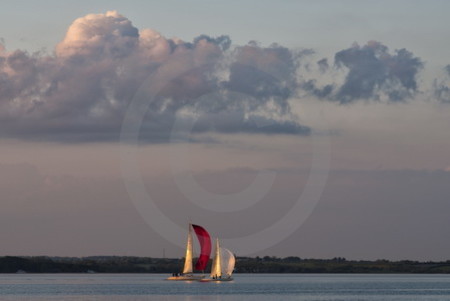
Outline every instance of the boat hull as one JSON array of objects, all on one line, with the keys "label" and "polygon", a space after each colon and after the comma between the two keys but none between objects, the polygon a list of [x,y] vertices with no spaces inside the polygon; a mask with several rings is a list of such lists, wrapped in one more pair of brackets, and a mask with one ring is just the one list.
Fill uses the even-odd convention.
[{"label": "boat hull", "polygon": [[203,275],[181,275],[179,276],[172,276],[167,278],[166,280],[175,281],[199,281],[205,278],[205,276]]},{"label": "boat hull", "polygon": [[206,278],[198,280],[198,281],[203,282],[222,282],[231,281],[234,279],[231,277],[227,278],[217,278],[219,279]]}]

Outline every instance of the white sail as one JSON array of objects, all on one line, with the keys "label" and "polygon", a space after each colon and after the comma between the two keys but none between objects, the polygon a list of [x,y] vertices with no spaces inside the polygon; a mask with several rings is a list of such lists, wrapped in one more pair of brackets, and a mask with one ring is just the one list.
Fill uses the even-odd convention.
[{"label": "white sail", "polygon": [[220,278],[222,275],[222,269],[220,251],[219,241],[220,240],[216,239],[216,243],[215,254],[213,261],[211,271],[211,275],[210,273],[211,278]]},{"label": "white sail", "polygon": [[221,270],[222,276],[226,277],[230,277],[232,274],[234,269],[235,263],[235,257],[233,253],[229,250],[225,248],[220,248],[221,266],[222,264]]},{"label": "white sail", "polygon": [[189,227],[188,236],[186,248],[185,261],[183,271],[182,273],[185,274],[193,273],[193,265],[192,261],[193,253],[193,249],[191,225],[189,223]]}]

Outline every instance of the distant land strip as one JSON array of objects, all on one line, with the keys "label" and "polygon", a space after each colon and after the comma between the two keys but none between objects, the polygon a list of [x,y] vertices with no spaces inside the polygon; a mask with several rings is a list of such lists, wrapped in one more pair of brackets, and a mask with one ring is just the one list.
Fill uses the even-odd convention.
[{"label": "distant land strip", "polygon": [[[424,262],[405,260],[398,261],[382,260],[369,261],[365,260],[349,260],[339,257],[331,259],[304,259],[294,256],[282,258],[267,256],[263,257],[237,257],[235,273],[381,273],[419,273],[446,274],[450,273],[450,260],[439,262],[428,261]],[[65,257],[32,256],[28,257],[10,256],[2,256],[0,260],[0,273],[172,273],[181,271],[184,260],[183,258],[162,258],[115,256]]]}]

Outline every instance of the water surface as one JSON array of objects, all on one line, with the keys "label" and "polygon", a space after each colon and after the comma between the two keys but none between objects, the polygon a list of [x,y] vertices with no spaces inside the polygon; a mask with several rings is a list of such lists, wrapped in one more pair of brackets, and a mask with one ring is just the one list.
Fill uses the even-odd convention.
[{"label": "water surface", "polygon": [[330,301],[374,300],[393,301],[450,300],[450,275],[400,275],[320,274],[236,274],[233,282],[213,282],[209,283],[165,281],[166,274],[2,274],[0,278],[0,300],[7,300],[169,300],[287,300]]}]

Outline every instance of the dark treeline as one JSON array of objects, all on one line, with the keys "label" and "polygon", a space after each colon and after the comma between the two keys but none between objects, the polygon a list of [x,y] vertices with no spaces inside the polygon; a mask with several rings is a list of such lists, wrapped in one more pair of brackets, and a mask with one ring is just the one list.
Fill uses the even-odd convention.
[{"label": "dark treeline", "polygon": [[[374,261],[356,261],[343,258],[323,259],[302,259],[298,257],[291,257],[281,258],[265,256],[266,257],[237,257],[235,273],[450,273],[450,260],[443,262],[422,262],[405,260],[399,261],[378,260]],[[170,273],[182,271],[183,259],[175,259],[140,257],[106,256],[97,256],[80,258],[70,257],[24,257],[6,256],[0,258],[0,273],[15,273],[19,272],[36,273],[85,273],[89,272],[104,273]]]}]

